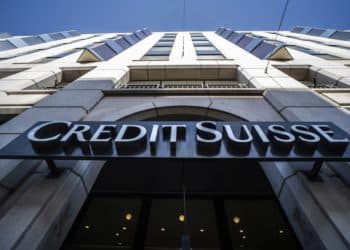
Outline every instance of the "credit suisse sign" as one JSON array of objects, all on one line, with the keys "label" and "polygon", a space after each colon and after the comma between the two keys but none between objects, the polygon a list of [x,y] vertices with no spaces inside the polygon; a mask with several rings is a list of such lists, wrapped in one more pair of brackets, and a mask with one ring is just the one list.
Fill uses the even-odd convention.
[{"label": "credit suisse sign", "polygon": [[50,121],[48,122],[40,122],[18,137],[0,151],[0,158],[45,159],[92,159],[133,158],[225,158],[266,161],[291,161],[322,160],[343,161],[350,160],[349,134],[331,123],[325,122],[216,122],[212,121],[190,122],[86,122]]}]

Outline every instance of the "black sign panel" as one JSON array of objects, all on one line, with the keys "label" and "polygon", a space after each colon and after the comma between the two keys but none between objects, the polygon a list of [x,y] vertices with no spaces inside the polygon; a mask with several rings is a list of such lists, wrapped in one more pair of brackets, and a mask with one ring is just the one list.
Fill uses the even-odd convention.
[{"label": "black sign panel", "polygon": [[0,158],[31,159],[87,159],[138,158],[227,158],[266,161],[311,161],[315,160],[346,161],[350,160],[349,134],[331,123],[319,122],[215,122],[211,121],[193,122],[82,122],[52,121],[50,122],[40,122],[21,135],[0,151]]}]

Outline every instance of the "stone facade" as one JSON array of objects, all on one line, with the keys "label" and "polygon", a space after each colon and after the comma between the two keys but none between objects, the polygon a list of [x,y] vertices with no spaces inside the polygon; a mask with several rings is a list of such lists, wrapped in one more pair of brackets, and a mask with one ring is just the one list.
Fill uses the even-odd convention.
[{"label": "stone facade", "polygon": [[[350,68],[345,65],[350,63],[350,42],[339,42],[340,48],[317,43],[318,38],[308,36],[308,41],[303,40],[305,35],[287,32],[282,32],[277,40],[346,58],[343,60],[327,60],[292,49],[288,49],[294,59],[287,61],[271,61],[266,71],[267,60],[260,59],[212,32],[203,32],[204,36],[225,56],[226,60],[197,60],[196,55],[189,32],[178,32],[168,61],[144,61],[139,59],[163,36],[163,32],[155,32],[130,48],[106,61],[81,64],[77,62],[81,51],[44,63],[32,62],[114,37],[119,34],[88,34],[72,38],[0,52],[1,61],[0,70],[18,72],[0,79],[0,114],[14,117],[0,125],[0,149],[39,120],[78,120],[99,121],[156,119],[167,114],[198,115],[206,119],[259,121],[332,121],[350,134]],[[88,194],[104,163],[99,161],[60,161],[56,164],[65,170],[57,179],[47,179],[47,170],[44,162],[28,160],[6,160],[0,160],[0,249],[59,249]],[[310,163],[277,163],[262,163],[263,169],[276,195],[298,238],[305,249],[350,249],[350,217],[348,212],[350,205],[350,165],[328,162],[322,168],[319,181],[310,181],[302,172],[311,168]],[[145,81],[154,80],[219,79],[223,77],[247,84],[248,88],[234,89],[187,88],[183,89],[119,89],[131,80]],[[318,80],[340,82],[342,89],[311,89],[291,76],[299,74],[295,69],[305,67],[315,73]],[[61,89],[47,88],[61,82],[63,78],[75,79]],[[272,39],[276,36],[268,32],[259,31],[251,33]]]}]

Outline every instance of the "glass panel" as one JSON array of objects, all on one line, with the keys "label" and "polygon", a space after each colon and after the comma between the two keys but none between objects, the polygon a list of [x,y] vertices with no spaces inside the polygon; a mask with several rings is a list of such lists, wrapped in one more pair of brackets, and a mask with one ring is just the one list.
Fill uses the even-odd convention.
[{"label": "glass panel", "polygon": [[236,44],[240,47],[243,48],[247,46],[253,39],[253,38],[249,36],[245,36]]},{"label": "glass panel", "polygon": [[275,48],[275,46],[274,45],[269,43],[264,42],[262,43],[254,49],[251,53],[261,59],[265,58],[266,56],[272,52]]},{"label": "glass panel", "polygon": [[196,51],[197,55],[221,55],[221,52],[215,49],[213,50],[198,50]]},{"label": "glass panel", "polygon": [[337,31],[329,38],[335,39],[349,41],[350,39],[350,32],[346,31]]},{"label": "glass panel", "polygon": [[32,37],[23,37],[22,40],[29,45],[34,45],[39,44],[45,42],[44,40],[39,37],[35,37],[36,36]]},{"label": "glass panel", "polygon": [[91,48],[94,52],[98,54],[99,56],[105,60],[108,60],[116,55],[116,54],[110,47],[105,44],[102,44],[102,45]]},{"label": "glass panel", "polygon": [[113,40],[125,49],[129,48],[131,45],[123,38],[119,38],[115,40]]},{"label": "glass panel", "polygon": [[326,29],[320,29],[314,28],[312,29],[307,33],[308,35],[319,36],[326,31],[324,30]]},{"label": "glass panel", "polygon": [[223,37],[227,38],[234,32],[231,30],[227,30],[225,31],[220,35]]},{"label": "glass panel", "polygon": [[155,55],[147,55],[143,56],[141,60],[157,61],[164,61],[169,59],[169,56]]},{"label": "glass panel", "polygon": [[208,41],[193,41],[193,45],[196,46],[208,46],[213,45]]},{"label": "glass panel", "polygon": [[218,233],[215,214],[214,205],[212,201],[204,200],[187,200],[186,205],[187,218],[184,217],[182,200],[159,200],[157,199],[152,201],[152,205],[146,238],[145,249],[150,250],[166,249],[168,250],[172,249],[177,250],[181,248],[181,238],[185,230],[185,220],[187,220],[187,231],[190,236],[191,249],[219,249]]},{"label": "glass panel", "polygon": [[137,199],[108,198],[97,197],[95,198],[91,198],[86,209],[76,223],[74,233],[71,237],[71,249],[119,249],[132,249],[132,247],[137,227],[137,223],[140,212],[141,204],[141,200]]},{"label": "glass panel", "polygon": [[68,31],[68,33],[72,36],[78,36],[81,34],[77,31],[73,30],[74,31]]},{"label": "glass panel", "polygon": [[163,46],[165,47],[161,46],[162,47],[157,46],[155,47],[154,47],[150,50],[153,51],[171,51],[172,47],[167,47]]},{"label": "glass panel", "polygon": [[56,40],[64,39],[65,37],[60,33],[53,33],[51,34],[48,35],[53,39]]},{"label": "glass panel", "polygon": [[192,41],[208,41],[208,39],[204,37],[192,37]]},{"label": "glass panel", "polygon": [[149,56],[158,56],[158,55],[162,56],[166,55],[170,55],[170,52],[172,51],[168,50],[156,50],[150,49],[152,50],[148,51],[146,55]]},{"label": "glass panel", "polygon": [[0,42],[0,51],[10,50],[11,49],[15,49],[16,47],[12,44],[9,42],[5,40],[1,41]]},{"label": "glass panel", "polygon": [[198,46],[200,47],[195,47],[195,50],[215,50],[217,49],[213,46]]},{"label": "glass panel", "polygon": [[173,42],[158,42],[153,46],[158,47],[172,47],[173,46]]},{"label": "glass panel", "polygon": [[174,42],[175,38],[169,38],[163,37],[157,42]]},{"label": "glass panel", "polygon": [[199,60],[222,60],[226,58],[222,55],[198,55],[197,58]]},{"label": "glass panel", "polygon": [[227,223],[229,227],[229,231],[231,236],[232,246],[235,249],[267,249],[269,250],[274,249],[278,250],[282,249],[287,250],[297,250],[299,247],[283,218],[277,203],[273,200],[225,200],[225,207]]},{"label": "glass panel", "polygon": [[291,32],[295,33],[299,33],[305,28],[300,27],[296,27],[292,29]]}]

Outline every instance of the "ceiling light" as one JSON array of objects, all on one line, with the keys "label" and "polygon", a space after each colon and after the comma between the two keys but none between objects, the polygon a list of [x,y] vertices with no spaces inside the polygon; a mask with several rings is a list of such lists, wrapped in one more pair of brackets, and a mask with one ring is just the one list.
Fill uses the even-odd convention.
[{"label": "ceiling light", "polygon": [[165,228],[163,226],[160,230],[163,232],[165,232]]},{"label": "ceiling light", "polygon": [[86,230],[90,229],[90,226],[89,225],[85,225],[84,227]]},{"label": "ceiling light", "polygon": [[239,232],[242,233],[244,232],[243,229],[240,229]]},{"label": "ceiling light", "polygon": [[238,216],[234,216],[236,217],[233,217],[233,222],[236,224],[240,223],[240,218]]},{"label": "ceiling light", "polygon": [[200,230],[200,232],[204,232],[205,231],[202,227]]},{"label": "ceiling light", "polygon": [[118,237],[120,234],[117,232],[115,235]]},{"label": "ceiling light", "polygon": [[182,213],[181,215],[179,215],[178,219],[180,222],[184,222],[185,221],[185,217]]},{"label": "ceiling light", "polygon": [[122,230],[126,231],[127,229],[127,227],[125,226],[121,228],[123,229]]},{"label": "ceiling light", "polygon": [[132,214],[131,213],[127,213],[126,215],[125,213],[125,219],[129,221],[132,219]]}]

